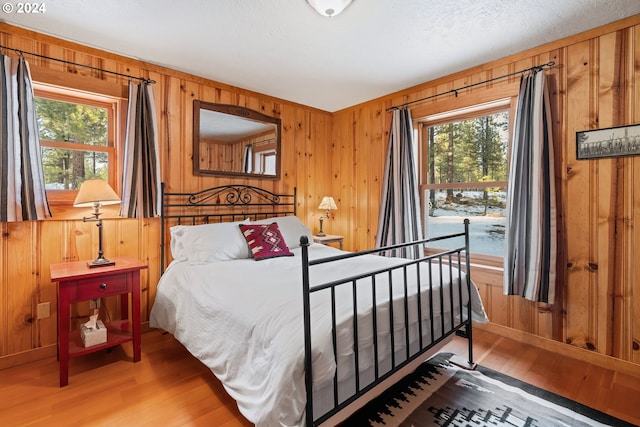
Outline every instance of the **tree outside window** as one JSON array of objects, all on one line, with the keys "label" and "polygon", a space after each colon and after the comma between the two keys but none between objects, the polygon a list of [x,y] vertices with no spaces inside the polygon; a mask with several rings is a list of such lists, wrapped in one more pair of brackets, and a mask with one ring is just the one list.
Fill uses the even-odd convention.
[{"label": "tree outside window", "polygon": [[71,202],[75,196],[75,192],[85,180],[96,178],[103,179],[114,185],[115,166],[114,128],[117,100],[97,100],[92,96],[82,97],[82,94],[38,89],[36,93],[35,102],[46,190],[50,200]]},{"label": "tree outside window", "polygon": [[[464,218],[470,218],[470,253],[503,257],[508,167],[509,132],[509,104],[489,110],[481,111],[471,114],[464,111],[436,121],[420,121],[421,161],[421,193],[426,235],[432,237],[461,231],[460,227]],[[459,247],[465,243],[461,240],[453,245]]]}]

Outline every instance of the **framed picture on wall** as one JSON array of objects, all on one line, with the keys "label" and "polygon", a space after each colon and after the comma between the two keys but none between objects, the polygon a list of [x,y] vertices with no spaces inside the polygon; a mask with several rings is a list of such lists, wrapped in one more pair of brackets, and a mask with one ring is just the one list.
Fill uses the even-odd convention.
[{"label": "framed picture on wall", "polygon": [[614,127],[602,129],[581,131],[576,133],[576,155],[577,159],[588,159],[623,156],[640,155],[640,124],[633,125]]}]

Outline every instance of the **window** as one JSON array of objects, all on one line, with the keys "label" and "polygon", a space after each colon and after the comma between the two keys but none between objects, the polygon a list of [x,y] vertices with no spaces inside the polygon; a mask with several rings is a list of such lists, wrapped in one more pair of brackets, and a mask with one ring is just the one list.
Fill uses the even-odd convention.
[{"label": "window", "polygon": [[98,178],[104,179],[115,189],[117,168],[116,157],[116,128],[119,99],[90,94],[82,92],[39,85],[34,85],[36,111],[42,156],[45,184],[49,201],[54,204],[68,204],[72,202],[81,184],[87,179]]},{"label": "window", "polygon": [[[419,120],[420,162],[420,189],[426,235],[430,237],[458,232],[464,218],[470,218],[470,252],[475,256],[503,257],[504,245],[507,182],[508,176],[508,153],[510,137],[510,103],[508,99],[489,104],[432,116]],[[453,244],[459,247],[465,243],[461,240]]]},{"label": "window", "polygon": [[254,162],[255,168],[252,173],[258,173],[270,175],[276,175],[276,149],[268,149],[270,150],[256,151],[255,156]]}]

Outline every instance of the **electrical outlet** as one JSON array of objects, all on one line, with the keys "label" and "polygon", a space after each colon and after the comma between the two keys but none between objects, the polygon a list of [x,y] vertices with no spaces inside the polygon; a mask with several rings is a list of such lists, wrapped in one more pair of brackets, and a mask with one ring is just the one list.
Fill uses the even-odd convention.
[{"label": "electrical outlet", "polygon": [[100,299],[94,299],[89,301],[89,308],[92,309],[99,309],[100,307]]},{"label": "electrical outlet", "polygon": [[42,303],[37,304],[37,319],[42,319],[49,318],[50,316],[50,302],[46,302]]}]

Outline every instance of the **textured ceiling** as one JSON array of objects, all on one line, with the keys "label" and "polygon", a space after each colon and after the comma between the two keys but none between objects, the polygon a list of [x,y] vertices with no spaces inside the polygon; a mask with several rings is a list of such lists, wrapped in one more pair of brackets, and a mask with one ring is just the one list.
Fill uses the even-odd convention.
[{"label": "textured ceiling", "polygon": [[320,16],[303,0],[99,0],[48,0],[44,14],[1,13],[0,18],[4,22],[240,87],[329,111],[334,111],[602,25],[640,13],[640,0],[357,0],[340,15],[330,18]]}]

